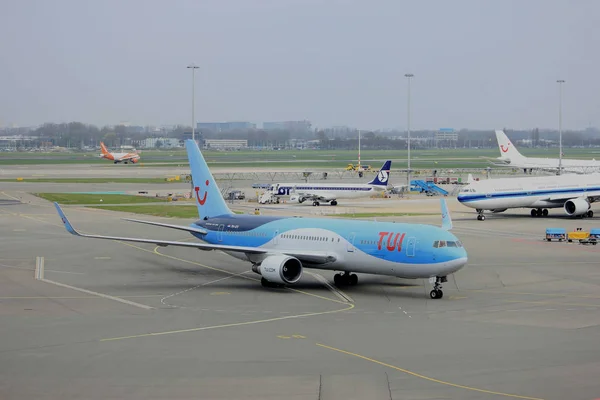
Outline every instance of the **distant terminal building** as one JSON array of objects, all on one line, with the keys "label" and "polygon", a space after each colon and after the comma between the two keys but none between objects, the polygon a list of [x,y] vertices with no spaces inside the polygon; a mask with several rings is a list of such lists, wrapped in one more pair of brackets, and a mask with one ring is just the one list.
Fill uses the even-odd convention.
[{"label": "distant terminal building", "polygon": [[239,130],[243,130],[256,129],[256,124],[248,122],[242,121],[236,121],[232,122],[201,122],[197,123],[196,128],[199,131],[223,132]]},{"label": "distant terminal building", "polygon": [[435,133],[435,137],[436,147],[438,146],[440,142],[445,143],[452,142],[452,144],[455,144],[458,140],[458,133],[456,132],[451,128],[441,128],[440,130]]},{"label": "distant terminal building", "polygon": [[181,146],[180,140],[175,138],[148,138],[139,142],[143,148],[172,148]]},{"label": "distant terminal building", "polygon": [[311,130],[312,124],[308,121],[305,120],[301,121],[290,121],[268,122],[263,122],[263,130],[283,130],[291,132],[307,132]]},{"label": "distant terminal building", "polygon": [[239,139],[204,139],[204,148],[209,149],[214,149],[225,150],[247,148],[248,146],[248,141]]}]

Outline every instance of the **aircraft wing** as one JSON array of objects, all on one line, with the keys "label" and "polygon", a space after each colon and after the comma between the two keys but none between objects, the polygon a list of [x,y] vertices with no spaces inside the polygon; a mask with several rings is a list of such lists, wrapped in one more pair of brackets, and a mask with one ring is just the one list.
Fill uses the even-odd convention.
[{"label": "aircraft wing", "polygon": [[326,193],[316,194],[308,192],[301,192],[297,194],[306,200],[319,201],[324,201],[329,202],[327,201],[335,200],[337,197],[332,193]]},{"label": "aircraft wing", "polygon": [[157,222],[140,220],[127,218],[123,218],[123,220],[144,224],[152,225],[157,226],[186,231],[193,233],[199,233],[197,234],[207,235],[207,230],[200,228],[196,228],[189,226],[184,226],[171,224],[159,223]]},{"label": "aircraft wing", "polygon": [[[71,224],[62,210],[56,201],[54,204],[60,217],[68,232],[76,236],[91,238],[133,242],[154,244],[162,247],[175,246],[192,248],[196,248],[200,250],[219,250],[224,251],[258,255],[259,254],[284,254],[298,258],[301,262],[305,262],[313,264],[323,264],[333,262],[337,259],[334,254],[320,251],[300,250],[293,250],[289,251],[254,247],[222,245],[193,242],[186,242],[162,240],[139,238],[124,237],[84,234],[76,230]],[[170,224],[158,224],[158,226],[171,227]],[[158,223],[150,223],[154,226]],[[143,221],[145,224],[149,221]],[[139,222],[137,219],[133,221]]]},{"label": "aircraft wing", "polygon": [[584,197],[593,201],[600,199],[600,191],[596,190],[594,191],[586,192],[584,195],[580,194],[568,194],[551,196],[545,200],[559,203],[561,202],[565,202],[568,200],[577,198]]}]

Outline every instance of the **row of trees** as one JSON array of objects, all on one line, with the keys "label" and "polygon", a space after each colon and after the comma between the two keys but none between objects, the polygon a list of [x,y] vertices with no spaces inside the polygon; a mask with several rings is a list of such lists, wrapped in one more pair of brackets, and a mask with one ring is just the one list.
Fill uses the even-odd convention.
[{"label": "row of trees", "polygon": [[[98,127],[94,125],[78,122],[60,123],[62,124],[47,123],[33,130],[21,134],[38,138],[30,143],[35,147],[49,145],[76,148],[82,148],[88,146],[98,146],[101,140],[109,147],[117,147],[121,145],[130,145],[140,147],[143,140],[150,137],[161,137],[181,139],[189,138],[192,129],[188,126],[180,125],[167,129],[155,130],[146,130],[140,127],[130,127],[122,125]],[[224,132],[215,132],[207,131],[197,132],[198,138],[209,139],[246,139],[249,146],[294,147],[298,142],[315,141],[318,148],[325,149],[358,149],[358,130],[350,130],[342,134],[332,134],[325,130],[306,132],[294,132],[283,130],[261,130],[253,129]],[[492,130],[462,130],[458,132],[458,140],[439,142],[435,140],[435,131],[412,131],[411,148],[452,147],[496,147],[496,139]],[[378,132],[364,130],[361,134],[361,149],[403,149],[407,147],[406,133],[402,131]],[[558,141],[558,131],[520,130],[504,130],[512,141],[526,139],[530,141],[532,146],[548,146],[548,141]],[[600,131],[593,129],[588,129],[583,131],[563,131],[563,146],[600,146]],[[9,135],[15,132],[5,131],[1,135]]]}]

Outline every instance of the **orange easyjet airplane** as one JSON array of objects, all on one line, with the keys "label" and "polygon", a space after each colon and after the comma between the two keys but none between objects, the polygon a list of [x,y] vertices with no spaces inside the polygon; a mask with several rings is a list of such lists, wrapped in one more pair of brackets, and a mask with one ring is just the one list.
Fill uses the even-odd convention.
[{"label": "orange easyjet airplane", "polygon": [[140,156],[136,152],[126,153],[113,153],[109,152],[103,142],[100,142],[101,150],[101,157],[106,159],[113,160],[115,164],[122,162],[125,164],[128,164],[128,162],[135,163],[139,162]]}]

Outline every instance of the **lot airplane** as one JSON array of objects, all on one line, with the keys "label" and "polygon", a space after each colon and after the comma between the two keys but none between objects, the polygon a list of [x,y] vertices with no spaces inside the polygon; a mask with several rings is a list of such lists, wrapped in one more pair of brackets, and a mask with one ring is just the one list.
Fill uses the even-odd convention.
[{"label": "lot airplane", "polygon": [[[557,172],[559,169],[559,158],[543,158],[525,157],[520,153],[502,130],[495,131],[501,157],[496,159],[500,162],[493,164],[499,166],[506,166],[520,168],[527,172],[528,169],[530,173],[534,169]],[[566,159],[562,158],[562,171],[574,173],[590,173],[600,171],[600,162],[595,160],[571,159]]]},{"label": "lot airplane", "polygon": [[252,263],[252,270],[262,276],[261,283],[266,287],[293,285],[299,281],[305,268],[340,271],[334,278],[335,285],[356,285],[359,279],[353,272],[384,275],[410,279],[430,278],[431,282],[435,282],[429,297],[437,300],[443,296],[441,284],[447,281],[447,276],[461,269],[467,263],[467,254],[461,242],[450,232],[452,222],[445,202],[442,198],[442,227],[428,225],[339,219],[241,215],[234,214],[228,207],[196,143],[187,139],[186,144],[195,190],[195,197],[200,219],[189,226],[184,226],[128,219],[135,222],[186,231],[205,243],[106,236],[79,233],[72,226],[58,204],[54,203],[60,217],[68,232],[76,236],[143,243],[150,243],[160,246],[177,246],[207,250],[219,250],[236,258]]},{"label": "lot airplane", "polygon": [[336,184],[314,183],[278,183],[272,185],[267,193],[276,198],[285,197],[289,197],[290,201],[300,203],[307,201],[312,201],[312,206],[319,206],[321,202],[328,202],[333,206],[338,204],[337,200],[344,198],[356,198],[369,196],[378,191],[383,191],[387,188],[391,166],[391,160],[387,160],[383,165],[373,180],[365,184]]},{"label": "lot airplane", "polygon": [[485,220],[484,211],[502,212],[511,208],[531,208],[531,217],[548,216],[548,208],[563,208],[567,215],[577,217],[592,217],[591,203],[600,200],[600,174],[594,173],[585,175],[569,174],[557,176],[527,177],[491,179],[471,182],[458,193],[458,201],[466,206],[476,209],[478,213],[477,220]]},{"label": "lot airplane", "polygon": [[140,157],[136,152],[124,153],[117,153],[109,152],[103,142],[100,142],[101,152],[100,158],[103,158],[114,161],[115,164],[122,162],[125,164],[129,163],[127,162],[136,163],[139,161]]}]

